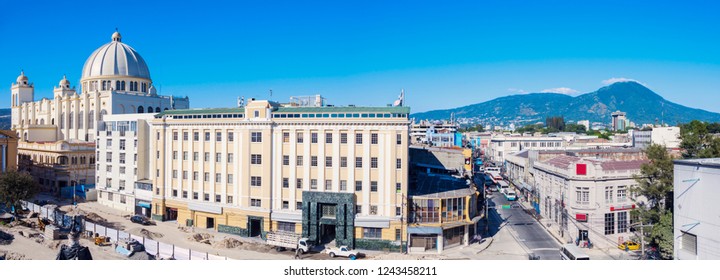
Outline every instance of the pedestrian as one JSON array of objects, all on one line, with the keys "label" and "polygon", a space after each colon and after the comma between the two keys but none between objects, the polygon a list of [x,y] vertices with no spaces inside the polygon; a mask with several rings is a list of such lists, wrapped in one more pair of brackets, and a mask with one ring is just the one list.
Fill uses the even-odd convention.
[{"label": "pedestrian", "polygon": [[296,259],[300,259],[299,252],[300,251],[299,246],[300,245],[296,244],[295,256],[293,257]]}]

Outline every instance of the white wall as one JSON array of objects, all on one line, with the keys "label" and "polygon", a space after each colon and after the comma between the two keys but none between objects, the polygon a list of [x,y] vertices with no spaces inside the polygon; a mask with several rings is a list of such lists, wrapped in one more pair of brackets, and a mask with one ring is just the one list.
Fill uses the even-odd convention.
[{"label": "white wall", "polygon": [[[674,167],[674,255],[675,259],[699,259],[716,260],[720,259],[720,202],[720,187],[718,183],[720,179],[720,167],[698,166],[690,166],[676,163]],[[682,248],[681,230],[697,235],[697,255],[692,255]]]}]

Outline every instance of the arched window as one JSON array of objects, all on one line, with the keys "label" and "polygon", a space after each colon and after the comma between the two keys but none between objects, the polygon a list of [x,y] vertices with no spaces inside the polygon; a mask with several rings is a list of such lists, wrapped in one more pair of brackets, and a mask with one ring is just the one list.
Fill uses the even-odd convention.
[{"label": "arched window", "polygon": [[121,81],[121,88],[120,89],[124,91],[125,89],[125,81]]},{"label": "arched window", "polygon": [[166,106],[163,111],[167,111],[168,109]]},{"label": "arched window", "polygon": [[74,115],[71,111],[68,115],[68,125],[69,129],[73,129],[73,125]]},{"label": "arched window", "polygon": [[53,117],[51,120],[51,125],[55,125],[55,120]]},{"label": "arched window", "polygon": [[24,126],[24,120],[21,120],[21,126]]},{"label": "arched window", "polygon": [[153,107],[149,106],[147,110],[148,113],[153,113]]},{"label": "arched window", "polygon": [[92,111],[89,111],[87,121],[88,119],[88,127],[89,129],[93,129],[94,128],[95,118],[94,114],[94,110],[90,110]]},{"label": "arched window", "polygon": [[101,122],[106,114],[107,116],[107,111],[103,109],[103,111],[102,109],[100,113],[99,120],[101,120]]},{"label": "arched window", "polygon": [[40,125],[44,125],[45,123],[44,119],[40,119]]},{"label": "arched window", "polygon": [[107,81],[102,81],[102,85],[101,89],[104,90],[108,89],[107,88]]},{"label": "arched window", "polygon": [[137,110],[137,113],[144,113],[144,109],[143,106],[139,106]]},{"label": "arched window", "polygon": [[156,112],[158,113],[161,112],[160,107],[156,107],[155,113]]},{"label": "arched window", "polygon": [[84,111],[80,111],[80,113],[78,115],[78,127],[79,129],[83,129],[83,123],[84,115]]},{"label": "arched window", "polygon": [[61,113],[60,122],[60,129],[64,129],[65,125],[65,113]]},{"label": "arched window", "polygon": [[120,88],[120,81],[116,81],[116,85],[115,90],[119,90]]},{"label": "arched window", "polygon": [[28,141],[28,134],[26,131],[24,134],[24,141]]}]

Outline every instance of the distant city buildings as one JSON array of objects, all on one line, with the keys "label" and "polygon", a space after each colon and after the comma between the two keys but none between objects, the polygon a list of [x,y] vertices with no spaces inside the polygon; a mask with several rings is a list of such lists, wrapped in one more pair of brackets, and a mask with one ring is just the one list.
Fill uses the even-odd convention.
[{"label": "distant city buildings", "polygon": [[591,129],[590,122],[589,120],[579,120],[581,121],[577,121],[578,126],[579,125],[583,125],[584,126],[586,130],[590,130]]},{"label": "distant city buildings", "polygon": [[611,126],[613,131],[622,131],[627,130],[628,127],[630,127],[630,123],[626,116],[626,112],[616,111],[611,114],[612,119]]},{"label": "distant city buildings", "polygon": [[446,121],[437,121],[433,122],[429,121],[420,121],[411,125],[410,130],[410,136],[413,144],[420,144],[439,147],[443,147],[462,146],[462,138],[458,131],[458,127],[455,123]]},{"label": "distant city buildings", "polygon": [[520,151],[527,150],[558,150],[564,148],[565,142],[562,137],[539,136],[520,136],[496,134],[490,140],[486,157],[491,161],[502,164],[505,160],[506,155]]},{"label": "distant city buildings", "polygon": [[669,149],[679,149],[680,143],[680,127],[653,127],[648,130],[633,130],[630,132],[632,135],[633,146],[639,148],[644,149],[653,144],[662,145]]}]

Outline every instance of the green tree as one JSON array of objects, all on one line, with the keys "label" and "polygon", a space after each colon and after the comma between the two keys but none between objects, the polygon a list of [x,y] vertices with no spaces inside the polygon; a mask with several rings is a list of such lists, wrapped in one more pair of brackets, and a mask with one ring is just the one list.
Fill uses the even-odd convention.
[{"label": "green tree", "polygon": [[673,257],[674,244],[673,225],[673,212],[667,211],[660,216],[659,222],[652,227],[650,234],[650,238],[653,243],[657,245],[659,250],[660,256],[664,259],[672,259]]},{"label": "green tree", "polygon": [[631,188],[631,192],[636,195],[646,197],[647,203],[638,203],[639,205],[632,214],[637,216],[643,224],[652,226],[649,237],[649,243],[659,248],[664,257],[668,258],[672,257],[672,243],[673,229],[672,225],[673,197],[673,188],[674,178],[672,157],[668,153],[666,148],[662,145],[652,144],[645,151],[649,161],[641,166],[641,170],[639,175],[635,175],[634,179],[638,182],[638,186]]},{"label": "green tree", "polygon": [[0,203],[1,203],[8,207],[19,205],[20,200],[28,200],[34,197],[39,192],[40,187],[37,181],[29,174],[25,172],[9,171],[0,175]]},{"label": "green tree", "polygon": [[680,147],[683,151],[683,158],[701,158],[720,157],[720,139],[711,134],[708,128],[708,124],[697,120],[693,120],[690,123],[681,125],[680,139],[681,139]]}]

